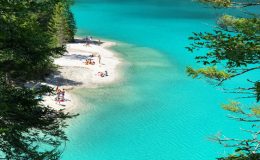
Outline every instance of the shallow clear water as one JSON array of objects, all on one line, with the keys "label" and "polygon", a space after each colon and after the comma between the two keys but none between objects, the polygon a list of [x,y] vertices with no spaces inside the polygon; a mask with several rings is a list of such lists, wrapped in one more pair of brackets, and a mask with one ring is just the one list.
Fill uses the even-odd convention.
[{"label": "shallow clear water", "polygon": [[180,1],[174,0],[145,0],[141,1],[129,0],[122,1],[112,0],[76,0],[73,10],[78,28],[78,35],[84,36],[89,35],[124,42],[113,48],[126,63],[122,66],[122,80],[114,84],[94,89],[86,89],[74,91],[81,99],[83,104],[79,108],[80,116],[70,121],[70,126],[67,130],[70,140],[67,144],[62,159],[67,160],[75,159],[90,160],[207,160],[222,156],[226,150],[217,144],[209,141],[207,137],[221,131],[228,136],[239,135],[239,123],[226,118],[227,113],[218,106],[233,96],[224,94],[203,80],[194,80],[186,76],[184,68],[188,65],[196,65],[193,60],[193,56],[183,48],[189,44],[187,38],[193,31],[210,31],[219,13],[217,11],[187,0]]}]

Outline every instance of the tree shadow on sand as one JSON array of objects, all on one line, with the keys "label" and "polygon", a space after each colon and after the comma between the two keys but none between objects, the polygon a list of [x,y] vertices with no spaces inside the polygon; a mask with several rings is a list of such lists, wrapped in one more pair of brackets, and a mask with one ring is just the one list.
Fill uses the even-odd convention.
[{"label": "tree shadow on sand", "polygon": [[56,86],[77,86],[82,85],[82,82],[79,82],[64,78],[61,74],[61,72],[57,71],[47,77],[45,80],[47,84],[53,85]]},{"label": "tree shadow on sand", "polygon": [[[73,40],[75,41],[71,43],[87,43],[87,41],[83,38],[76,38]],[[92,44],[99,45],[103,44],[104,42],[97,40],[93,40],[89,42],[88,43],[88,44]]]},{"label": "tree shadow on sand", "polygon": [[69,59],[72,60],[85,60],[93,57],[89,55],[88,56],[84,55],[76,54],[72,54],[70,55],[64,55],[64,57]]}]

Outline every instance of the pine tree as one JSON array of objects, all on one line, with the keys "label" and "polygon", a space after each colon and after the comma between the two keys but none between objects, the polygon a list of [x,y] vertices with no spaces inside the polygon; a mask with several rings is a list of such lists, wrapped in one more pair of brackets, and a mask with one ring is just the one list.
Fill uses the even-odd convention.
[{"label": "pine tree", "polygon": [[[50,20],[53,15],[53,8],[58,3],[65,3],[69,7],[68,1],[54,1],[50,0],[38,1],[19,0],[19,1],[10,0],[0,1],[0,158],[7,159],[26,159],[30,160],[53,159],[59,159],[62,152],[62,145],[68,140],[63,129],[67,126],[65,120],[76,116],[69,113],[65,113],[61,110],[57,111],[48,106],[43,106],[41,96],[48,94],[53,94],[53,89],[45,86],[38,88],[25,88],[23,84],[31,80],[36,82],[42,79],[56,67],[53,64],[53,58],[63,54],[65,52],[65,48],[61,46],[53,46],[51,42],[54,33],[48,33]],[[74,35],[75,27],[70,30],[73,31],[70,36]],[[71,16],[63,18],[73,18]]]},{"label": "pine tree", "polygon": [[58,2],[55,6],[53,10],[53,15],[49,24],[49,29],[52,36],[52,42],[54,46],[58,46],[59,47],[65,44],[66,42],[73,41],[75,29],[75,22],[72,14],[69,9],[69,3],[67,2]]}]

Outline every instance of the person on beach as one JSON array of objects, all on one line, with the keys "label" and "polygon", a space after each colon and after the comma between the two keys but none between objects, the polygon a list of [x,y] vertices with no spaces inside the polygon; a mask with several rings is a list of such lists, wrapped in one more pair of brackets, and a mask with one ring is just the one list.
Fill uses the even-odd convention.
[{"label": "person on beach", "polygon": [[99,72],[95,75],[102,77],[108,76],[108,72],[106,71],[104,72]]},{"label": "person on beach", "polygon": [[59,103],[60,105],[60,102],[64,102],[65,100],[65,89],[60,90],[62,89],[58,89],[57,92],[57,98],[56,96],[55,101]]},{"label": "person on beach", "polygon": [[89,45],[89,41],[87,36],[85,39],[85,40],[87,47]]},{"label": "person on beach", "polygon": [[105,76],[108,76],[108,73],[109,72],[105,71]]},{"label": "person on beach", "polygon": [[99,64],[101,64],[101,55],[99,54],[98,56]]},{"label": "person on beach", "polygon": [[57,90],[56,91],[57,97],[55,98],[56,102],[60,103],[61,91],[60,89],[56,88]]},{"label": "person on beach", "polygon": [[61,99],[60,99],[63,103],[65,100],[65,90],[64,88],[61,92]]},{"label": "person on beach", "polygon": [[92,59],[86,59],[86,61],[84,63],[87,65],[95,65],[95,63],[96,62],[92,61]]},{"label": "person on beach", "polygon": [[87,36],[86,39],[86,44],[87,46],[92,43],[92,37],[91,36]]},{"label": "person on beach", "polygon": [[97,76],[104,77],[104,73],[103,72],[99,72],[98,71]]},{"label": "person on beach", "polygon": [[59,86],[57,85],[55,90],[56,92],[57,93],[59,89]]},{"label": "person on beach", "polygon": [[84,62],[87,66],[89,63],[89,59],[86,59],[86,61]]}]

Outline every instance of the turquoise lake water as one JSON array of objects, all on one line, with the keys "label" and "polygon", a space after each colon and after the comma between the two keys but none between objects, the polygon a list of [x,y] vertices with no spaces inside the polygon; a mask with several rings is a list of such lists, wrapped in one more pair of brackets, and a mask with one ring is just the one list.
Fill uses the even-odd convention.
[{"label": "turquoise lake water", "polygon": [[[78,35],[83,36],[90,35],[116,41],[121,44],[113,48],[126,63],[122,67],[122,80],[114,84],[94,89],[85,89],[74,91],[83,103],[78,109],[80,116],[75,119],[71,120],[67,132],[70,140],[67,144],[62,159],[67,160],[209,160],[222,156],[227,152],[225,148],[208,140],[210,136],[220,131],[227,136],[240,136],[239,123],[226,118],[227,112],[221,109],[220,105],[234,96],[223,93],[205,80],[193,80],[185,74],[185,67],[189,65],[195,66],[193,55],[188,53],[185,48],[189,43],[188,38],[194,31],[211,31],[216,19],[222,12],[210,8],[188,0],[97,0],[77,0],[71,11],[75,14],[78,30]],[[238,80],[232,83],[239,83]]]}]

